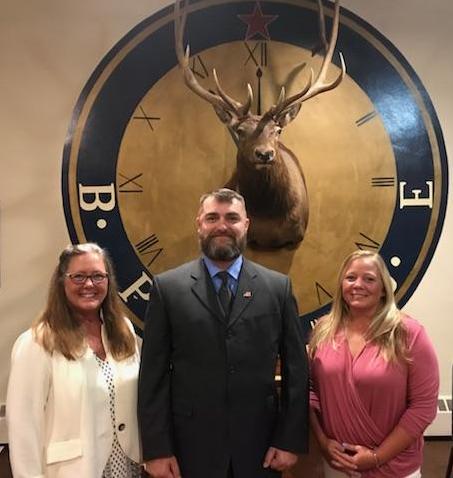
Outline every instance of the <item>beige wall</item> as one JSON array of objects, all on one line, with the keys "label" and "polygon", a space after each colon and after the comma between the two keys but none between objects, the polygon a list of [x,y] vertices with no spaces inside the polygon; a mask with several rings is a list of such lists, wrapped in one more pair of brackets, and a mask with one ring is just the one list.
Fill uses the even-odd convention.
[{"label": "beige wall", "polygon": [[[76,2],[67,0],[0,0],[0,323],[0,404],[5,400],[10,351],[14,340],[20,332],[26,329],[43,305],[48,281],[58,252],[69,242],[61,202],[60,181],[62,148],[74,104],[85,83],[101,59],[120,38],[139,22],[169,2],[165,0],[80,0]],[[453,80],[453,63],[451,59],[453,2],[446,0],[343,0],[343,5],[365,19],[392,41],[416,70],[429,93],[436,109],[443,129],[448,153],[453,154],[453,113],[452,102]],[[452,215],[449,207],[443,233],[435,255],[424,279],[405,308],[426,325],[438,352],[441,363],[441,394],[451,393],[450,366],[452,362],[453,311],[453,254]],[[0,442],[4,440],[4,430],[0,420]]]}]

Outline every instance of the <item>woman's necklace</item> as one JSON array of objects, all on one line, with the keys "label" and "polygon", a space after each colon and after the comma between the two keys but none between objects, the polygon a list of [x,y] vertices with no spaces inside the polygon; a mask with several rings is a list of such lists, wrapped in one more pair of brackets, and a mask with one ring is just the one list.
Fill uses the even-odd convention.
[{"label": "woman's necklace", "polygon": [[101,320],[98,316],[97,318],[83,319],[81,321],[84,332],[85,337],[89,346],[92,350],[100,359],[105,360],[106,354],[103,344],[102,340],[101,327]]}]

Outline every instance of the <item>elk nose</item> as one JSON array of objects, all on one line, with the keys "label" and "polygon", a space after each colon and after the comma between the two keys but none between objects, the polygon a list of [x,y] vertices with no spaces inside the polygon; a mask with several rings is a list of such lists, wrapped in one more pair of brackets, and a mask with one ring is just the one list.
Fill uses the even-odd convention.
[{"label": "elk nose", "polygon": [[261,162],[266,163],[273,161],[275,153],[274,150],[270,150],[262,151],[258,149],[255,150],[255,155],[257,159]]}]

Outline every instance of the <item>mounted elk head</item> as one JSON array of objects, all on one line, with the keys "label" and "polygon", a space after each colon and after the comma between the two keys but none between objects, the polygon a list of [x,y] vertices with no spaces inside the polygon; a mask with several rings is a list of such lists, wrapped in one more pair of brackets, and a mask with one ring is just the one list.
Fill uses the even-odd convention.
[{"label": "mounted elk head", "polygon": [[175,4],[175,46],[177,58],[184,75],[185,84],[196,94],[211,104],[220,120],[227,126],[237,146],[237,163],[236,170],[226,186],[237,190],[245,197],[247,208],[251,221],[248,237],[249,245],[261,248],[295,248],[303,240],[308,221],[308,197],[304,176],[297,157],[279,141],[281,130],[296,117],[300,110],[302,103],[319,94],[336,88],[343,80],[346,70],[344,61],[340,52],[341,72],[333,81],[326,82],[327,71],[332,59],[337,39],[339,26],[339,0],[335,0],[333,24],[330,42],[326,41],[324,13],[321,0],[318,0],[321,38],[325,53],[320,70],[315,77],[312,69],[307,85],[300,91],[287,98],[283,87],[277,102],[262,115],[251,114],[253,92],[249,83],[247,89],[247,101],[241,103],[227,95],[220,85],[215,69],[213,75],[217,92],[211,92],[200,85],[189,65],[189,46],[184,53],[183,38],[186,16],[186,12],[181,12],[178,0]]}]

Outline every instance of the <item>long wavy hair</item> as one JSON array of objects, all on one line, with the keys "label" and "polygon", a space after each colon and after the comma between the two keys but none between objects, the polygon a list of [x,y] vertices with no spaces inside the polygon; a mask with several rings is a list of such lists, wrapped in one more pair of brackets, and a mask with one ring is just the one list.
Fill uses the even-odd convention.
[{"label": "long wavy hair", "polygon": [[394,282],[390,275],[385,263],[379,254],[371,251],[363,250],[358,250],[353,252],[345,258],[338,274],[337,285],[330,312],[316,324],[312,334],[309,346],[309,353],[312,358],[318,347],[329,340],[335,345],[335,335],[341,330],[345,328],[349,313],[349,307],[343,298],[342,289],[342,284],[346,271],[352,262],[358,259],[370,259],[376,266],[383,285],[384,293],[378,306],[374,317],[367,331],[366,340],[378,345],[381,354],[387,361],[399,361],[408,362],[407,333],[402,320],[402,315],[396,304],[394,296]]},{"label": "long wavy hair", "polygon": [[96,244],[92,243],[87,243],[67,246],[59,256],[59,261],[51,278],[46,307],[33,323],[32,330],[35,338],[50,355],[56,352],[60,353],[69,360],[75,360],[79,358],[85,353],[87,345],[81,323],[76,319],[67,299],[64,286],[65,276],[70,262],[74,257],[86,254],[97,254],[102,258],[108,275],[108,285],[107,294],[102,304],[100,313],[105,327],[109,351],[116,360],[122,360],[135,354],[135,338],[127,323],[124,319],[124,311],[118,295],[118,290],[112,262],[106,251]]}]

